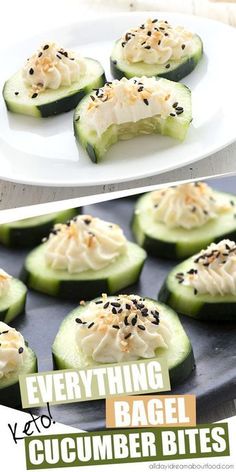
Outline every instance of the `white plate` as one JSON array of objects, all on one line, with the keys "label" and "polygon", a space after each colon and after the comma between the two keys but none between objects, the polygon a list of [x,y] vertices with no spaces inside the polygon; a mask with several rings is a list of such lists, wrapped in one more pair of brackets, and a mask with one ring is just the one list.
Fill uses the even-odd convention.
[{"label": "white plate", "polygon": [[[182,81],[192,89],[193,109],[193,121],[184,144],[169,138],[156,135],[136,138],[132,140],[120,142],[111,147],[104,162],[94,165],[80,147],[79,152],[74,139],[72,125],[72,112],[51,118],[39,119],[8,113],[2,99],[0,106],[0,178],[27,184],[62,186],[88,186],[125,181],[161,173],[190,163],[213,153],[236,140],[235,116],[236,112],[236,89],[235,85],[236,63],[233,56],[236,45],[236,30],[226,25],[207,19],[179,14],[162,13],[160,17],[165,18],[174,24],[180,24],[196,32],[202,37],[204,45],[204,57],[193,72]],[[23,64],[25,60],[39,44],[48,39],[54,39],[63,46],[80,51],[85,55],[93,57],[101,61],[109,78],[109,57],[113,41],[117,38],[129,27],[143,22],[147,18],[157,13],[124,13],[76,24],[55,30],[22,43],[16,42],[14,48],[0,53],[2,67],[0,71],[0,85]]]}]

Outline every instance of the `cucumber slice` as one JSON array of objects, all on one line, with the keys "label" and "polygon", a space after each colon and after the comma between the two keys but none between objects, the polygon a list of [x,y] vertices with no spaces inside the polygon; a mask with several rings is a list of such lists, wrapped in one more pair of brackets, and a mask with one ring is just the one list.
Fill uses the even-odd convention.
[{"label": "cucumber slice", "polygon": [[213,320],[220,321],[236,321],[236,296],[231,295],[223,296],[217,295],[216,297],[209,294],[194,294],[194,289],[179,283],[176,274],[180,272],[187,272],[193,265],[193,261],[196,256],[193,256],[175,267],[168,275],[159,293],[158,299],[167,304],[180,314],[186,315],[197,319],[213,321]]},{"label": "cucumber slice", "polygon": [[14,248],[30,248],[35,246],[41,243],[43,237],[47,236],[52,228],[56,223],[63,223],[72,218],[81,212],[81,209],[70,209],[57,213],[53,213],[25,219],[4,224],[0,225],[0,242],[6,246]]},{"label": "cucumber slice", "polygon": [[24,364],[16,373],[12,373],[7,376],[0,379],[0,404],[11,407],[19,407],[21,404],[21,399],[19,383],[19,375],[33,373],[37,372],[37,358],[35,353],[27,346],[25,349],[25,360]]},{"label": "cucumber slice", "polygon": [[21,279],[27,284],[29,288],[54,296],[78,301],[84,299],[91,299],[102,293],[112,294],[126,287],[135,283],[139,277],[146,258],[146,252],[134,243],[128,242],[128,246],[126,254],[119,256],[114,263],[103,269],[96,271],[90,270],[75,274],[69,274],[66,270],[56,271],[47,266],[44,258],[45,246],[41,245],[35,249],[27,256],[24,267],[21,274]]},{"label": "cucumber slice", "polygon": [[88,104],[89,96],[85,97],[76,108],[74,116],[74,131],[76,139],[87,152],[92,162],[97,163],[103,160],[104,156],[111,145],[115,144],[118,140],[129,139],[142,134],[155,134],[155,133],[172,137],[181,141],[185,139],[192,118],[191,103],[191,92],[189,88],[182,84],[178,84],[170,81],[170,85],[174,90],[177,102],[185,109],[183,113],[174,117],[170,116],[166,119],[162,119],[157,115],[153,117],[142,119],[136,122],[123,123],[118,125],[113,124],[99,137],[96,132],[90,129],[86,121],[80,118],[81,113]]},{"label": "cucumber slice", "polygon": [[[158,302],[154,301],[157,307],[161,307],[163,315],[173,330],[173,337],[169,349],[159,348],[156,351],[156,356],[158,359],[162,358],[166,359],[169,368],[170,378],[172,386],[185,380],[191,373],[195,367],[193,351],[190,341],[176,313],[168,307]],[[83,352],[79,350],[75,342],[74,335],[75,318],[79,317],[83,317],[84,306],[80,306],[74,310],[65,318],[60,327],[53,344],[52,351],[55,369],[80,369],[102,364],[96,362],[92,359],[85,358]]]},{"label": "cucumber slice", "polygon": [[19,71],[10,78],[5,84],[3,90],[3,96],[8,110],[12,112],[37,117],[47,117],[53,115],[57,115],[71,110],[76,107],[76,106],[82,98],[94,88],[101,87],[105,81],[105,76],[103,68],[99,62],[90,58],[86,58],[86,63],[87,69],[86,73],[78,82],[74,82],[70,87],[64,86],[56,90],[48,89],[41,93],[35,98],[31,98],[29,95],[29,87],[22,81],[21,71]]},{"label": "cucumber slice", "polygon": [[169,259],[180,259],[188,257],[200,251],[203,247],[207,247],[212,242],[218,242],[222,239],[227,238],[236,241],[236,221],[234,207],[236,207],[236,196],[221,192],[214,192],[219,196],[227,196],[232,206],[232,210],[221,215],[216,219],[209,220],[207,223],[200,227],[189,230],[182,228],[169,228],[161,222],[154,221],[150,210],[152,206],[150,193],[143,195],[137,202],[132,222],[132,227],[133,233],[138,244],[146,250],[151,255]]},{"label": "cucumber slice", "polygon": [[110,64],[111,72],[114,78],[120,79],[124,76],[128,78],[135,77],[135,76],[140,77],[144,76],[150,77],[154,76],[159,77],[163,77],[178,82],[193,71],[203,55],[203,44],[201,39],[196,33],[193,37],[193,51],[191,56],[184,55],[180,61],[168,60],[169,69],[166,68],[167,63],[163,64],[148,64],[143,62],[133,63],[128,62],[123,59],[122,50],[123,49],[121,45],[122,41],[120,38],[114,45],[110,59]]},{"label": "cucumber slice", "polygon": [[25,285],[19,280],[15,278],[12,278],[11,283],[9,290],[7,294],[0,298],[0,321],[7,323],[9,323],[16,317],[24,311],[25,307],[27,293],[27,289]]}]

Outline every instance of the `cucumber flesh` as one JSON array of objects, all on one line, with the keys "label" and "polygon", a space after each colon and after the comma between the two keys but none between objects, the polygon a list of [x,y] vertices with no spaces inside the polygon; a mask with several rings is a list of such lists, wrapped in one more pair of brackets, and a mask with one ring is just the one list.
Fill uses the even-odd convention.
[{"label": "cucumber flesh", "polygon": [[29,347],[25,347],[25,360],[24,364],[17,372],[13,372],[6,376],[0,379],[0,404],[11,407],[19,407],[21,404],[21,399],[19,383],[19,375],[28,374],[37,372],[37,359],[35,354]]},{"label": "cucumber flesh", "polygon": [[86,58],[86,73],[80,78],[78,82],[74,82],[71,86],[63,86],[56,90],[48,89],[39,94],[36,98],[32,98],[29,94],[29,87],[24,82],[20,71],[13,75],[5,84],[3,90],[3,96],[8,110],[12,112],[37,117],[46,117],[66,112],[71,110],[76,107],[80,100],[94,88],[102,87],[105,81],[105,76],[103,68],[99,62],[90,58]]},{"label": "cucumber flesh", "polygon": [[81,209],[70,209],[57,213],[53,213],[46,215],[42,215],[0,225],[0,242],[5,245],[9,247],[18,248],[30,248],[35,246],[41,243],[43,237],[47,236],[52,228],[56,223],[63,223],[80,213]]},{"label": "cucumber flesh", "polygon": [[144,134],[159,134],[168,136],[181,141],[185,139],[189,126],[192,120],[191,101],[191,92],[188,87],[182,84],[169,81],[178,102],[184,109],[183,113],[174,117],[170,116],[163,120],[157,115],[153,117],[142,119],[136,122],[123,123],[118,125],[113,123],[100,137],[94,130],[90,129],[86,120],[81,118],[82,113],[87,106],[90,97],[88,96],[83,99],[76,108],[74,115],[74,131],[76,139],[87,152],[92,162],[97,163],[102,161],[109,148],[119,140],[129,139]]},{"label": "cucumber flesh", "polygon": [[193,40],[193,50],[190,56],[186,55],[182,57],[180,61],[169,60],[167,64],[171,67],[167,69],[166,64],[148,64],[143,62],[131,63],[128,62],[123,59],[122,48],[121,44],[123,40],[118,40],[115,44],[113,48],[110,60],[110,64],[111,72],[114,78],[120,79],[124,76],[128,78],[135,77],[143,77],[141,76],[153,77],[153,76],[166,78],[177,82],[194,70],[203,55],[203,46],[201,38],[197,35],[194,35]]},{"label": "cucumber flesh", "polygon": [[170,259],[182,259],[190,256],[200,251],[203,247],[207,247],[212,241],[217,242],[222,239],[227,238],[236,241],[236,221],[234,207],[236,207],[236,196],[221,192],[215,191],[215,195],[227,197],[232,206],[232,211],[230,210],[221,215],[217,218],[210,220],[202,226],[188,230],[184,228],[169,228],[163,223],[154,221],[151,210],[152,206],[151,193],[147,193],[140,198],[136,204],[135,211],[132,222],[132,227],[133,233],[138,244],[146,250],[149,254],[160,257]]},{"label": "cucumber flesh", "polygon": [[29,288],[58,297],[65,298],[72,300],[91,299],[103,293],[113,294],[126,287],[135,283],[139,277],[146,258],[146,252],[134,243],[128,242],[127,252],[123,255],[119,256],[113,263],[103,269],[96,271],[89,270],[75,274],[70,274],[65,270],[55,271],[46,265],[44,254],[45,250],[45,245],[41,245],[35,249],[27,256],[24,267],[21,274],[21,279],[27,284]]},{"label": "cucumber flesh", "polygon": [[[186,379],[190,375],[194,368],[194,357],[192,347],[189,339],[176,313],[168,307],[160,303],[155,301],[155,304],[160,308],[162,315],[168,322],[173,332],[172,340],[168,349],[160,348],[156,349],[156,359],[166,359],[169,370],[171,383],[173,385],[180,383]],[[80,369],[102,364],[95,361],[84,356],[83,352],[76,346],[74,334],[75,318],[79,317],[83,317],[84,306],[80,306],[74,310],[65,318],[60,327],[53,344],[52,350],[55,368],[60,369]]]},{"label": "cucumber flesh", "polygon": [[193,267],[193,262],[196,256],[196,255],[179,264],[169,273],[159,293],[159,298],[162,302],[168,304],[173,309],[180,314],[189,316],[197,319],[213,321],[236,321],[236,296],[231,295],[219,296],[221,295],[214,296],[207,294],[194,294],[194,288],[179,283],[176,274],[180,272],[186,273],[189,269]]},{"label": "cucumber flesh", "polygon": [[12,278],[10,287],[8,292],[4,296],[0,298],[0,321],[7,323],[10,323],[15,317],[24,312],[26,300],[27,293],[27,289],[25,285],[19,280],[15,278]]}]

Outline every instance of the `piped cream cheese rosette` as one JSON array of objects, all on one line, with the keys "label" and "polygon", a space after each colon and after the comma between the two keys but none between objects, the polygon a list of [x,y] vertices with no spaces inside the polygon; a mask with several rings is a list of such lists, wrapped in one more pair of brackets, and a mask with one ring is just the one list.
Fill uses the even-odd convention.
[{"label": "piped cream cheese rosette", "polygon": [[164,257],[176,259],[186,257],[193,254],[198,250],[215,240],[219,240],[221,236],[234,234],[236,227],[235,209],[236,201],[236,197],[228,194],[217,191],[204,182],[191,182],[184,184],[162,188],[142,196],[138,201],[135,208],[132,227],[137,242],[149,252],[154,255]]},{"label": "piped cream cheese rosette", "polygon": [[88,215],[79,215],[65,224],[57,224],[41,246],[32,251],[26,259],[22,277],[31,288],[60,297],[78,300],[82,298],[90,299],[104,291],[112,293],[137,281],[141,272],[146,256],[145,252],[135,244],[128,241],[119,225]]},{"label": "piped cream cheese rosette", "polygon": [[24,311],[26,299],[27,290],[24,284],[19,280],[15,278],[10,275],[4,270],[0,267],[0,319],[5,322],[9,322]]},{"label": "piped cream cheese rosette", "polygon": [[60,46],[55,41],[50,41],[42,44],[27,60],[23,67],[4,84],[3,94],[6,105],[9,111],[40,117],[45,117],[65,112],[75,108],[83,96],[90,92],[94,87],[98,87],[104,84],[105,77],[103,68],[98,61],[88,58],[83,57],[79,53]]},{"label": "piped cream cheese rosette", "polygon": [[102,87],[94,91],[81,102],[76,109],[74,117],[74,128],[76,138],[86,150],[93,162],[101,161],[109,147],[119,140],[128,139],[142,134],[146,135],[156,133],[167,135],[179,140],[184,140],[192,118],[191,107],[191,92],[186,86],[164,79],[157,80],[153,77],[140,76],[129,79],[124,77],[119,80],[108,82]]},{"label": "piped cream cheese rosette", "polygon": [[201,319],[225,321],[236,320],[236,243],[228,239],[224,239],[217,243],[213,243],[189,259],[175,267],[168,276],[160,292],[159,296],[160,300],[168,304],[174,309],[180,313]]},{"label": "piped cream cheese rosette", "polygon": [[122,36],[114,45],[111,56],[111,70],[115,78],[120,78],[123,74],[128,78],[137,75],[157,76],[164,77],[177,81],[190,73],[196,66],[202,56],[203,50],[202,42],[199,36],[195,33],[190,31],[184,26],[170,24],[167,20],[153,18],[149,18],[139,26],[130,28]]},{"label": "piped cream cheese rosette", "polygon": [[20,399],[19,378],[19,374],[27,374],[37,372],[37,360],[35,354],[27,345],[21,333],[4,322],[0,322],[0,404],[13,407],[20,405],[21,397]]},{"label": "piped cream cheese rosette", "polygon": [[83,302],[64,319],[55,338],[52,348],[54,363],[57,369],[85,369],[89,367],[107,364],[112,364],[116,365],[125,362],[134,362],[138,360],[165,359],[170,375],[172,385],[179,383],[188,377],[194,368],[194,358],[191,344],[176,313],[167,306],[155,300],[137,295],[122,294],[117,296],[110,296],[104,295],[87,303]]}]

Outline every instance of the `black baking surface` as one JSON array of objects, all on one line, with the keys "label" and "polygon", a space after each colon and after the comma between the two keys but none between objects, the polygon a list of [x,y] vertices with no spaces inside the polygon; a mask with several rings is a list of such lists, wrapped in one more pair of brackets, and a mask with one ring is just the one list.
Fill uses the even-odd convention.
[{"label": "black baking surface", "polygon": [[[235,377],[236,351],[236,325],[202,322],[186,317],[180,318],[191,340],[196,360],[196,371],[190,376],[186,382],[173,389],[171,393],[177,393],[181,394],[192,393],[196,395],[198,412],[204,412],[209,406],[213,406],[236,397],[236,381]],[[25,338],[37,354],[40,371],[52,370],[51,346],[60,324],[63,319],[76,305],[63,301],[29,291],[25,315],[19,317],[12,322],[12,326],[21,331]],[[92,401],[51,407],[54,420],[89,431],[105,427],[105,418],[104,401]],[[128,239],[133,239],[129,226],[135,202],[135,198],[126,198],[85,207],[83,212],[98,216],[106,220],[116,222],[122,226]],[[149,257],[145,265],[140,281],[136,286],[130,288],[125,291],[155,298],[160,287],[167,273],[175,263]],[[27,251],[11,250],[0,247],[0,253],[1,267],[14,276],[18,276]],[[229,192],[236,193],[236,178],[223,178],[211,180],[211,185],[217,189]],[[36,413],[40,413],[44,409],[32,409]]]}]

